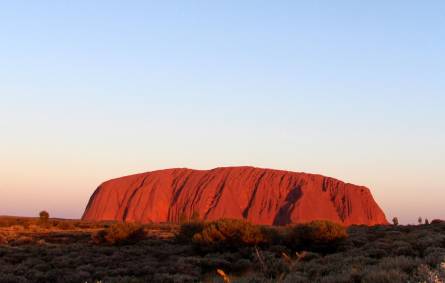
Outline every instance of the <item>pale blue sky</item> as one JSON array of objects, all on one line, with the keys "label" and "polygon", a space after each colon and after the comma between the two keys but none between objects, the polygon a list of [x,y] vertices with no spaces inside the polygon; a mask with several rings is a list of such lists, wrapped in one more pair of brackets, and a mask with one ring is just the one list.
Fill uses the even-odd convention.
[{"label": "pale blue sky", "polygon": [[417,217],[444,218],[445,180],[445,3],[441,1],[327,1],[7,1],[0,6],[0,214],[34,215],[42,208],[59,217],[79,217],[91,193],[101,181],[122,175],[169,167],[209,168],[230,165],[249,165],[318,173],[370,187],[389,219],[396,215],[405,223],[416,222]]}]

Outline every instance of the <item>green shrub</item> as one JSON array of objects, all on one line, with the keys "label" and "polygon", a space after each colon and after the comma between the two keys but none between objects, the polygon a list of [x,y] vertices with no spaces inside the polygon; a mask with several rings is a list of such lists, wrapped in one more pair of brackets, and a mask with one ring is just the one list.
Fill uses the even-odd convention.
[{"label": "green shrub", "polygon": [[138,224],[130,223],[117,223],[113,225],[92,235],[92,239],[94,243],[99,244],[120,245],[125,244],[129,244],[134,243],[144,238],[145,234],[143,226]]},{"label": "green shrub", "polygon": [[181,241],[190,241],[192,240],[194,235],[203,231],[204,227],[204,222],[195,221],[194,222],[190,222],[181,224],[179,232],[177,236],[177,239]]},{"label": "green shrub", "polygon": [[302,248],[306,249],[306,248],[324,251],[329,251],[335,249],[339,243],[347,238],[348,236],[346,228],[340,225],[329,221],[322,220],[318,220],[307,223],[295,225],[288,228],[286,239],[287,244],[291,247],[300,249]]},{"label": "green shrub", "polygon": [[284,246],[286,244],[284,235],[287,230],[287,228],[286,227],[272,226],[262,226],[260,229],[267,243],[272,246],[276,245],[280,246]]},{"label": "green shrub", "polygon": [[192,239],[193,243],[199,247],[218,248],[216,247],[227,248],[236,248],[242,246],[252,246],[264,243],[265,242],[265,238],[259,226],[254,225],[246,221],[231,219],[222,219],[216,221],[205,223],[201,232],[195,234]]}]

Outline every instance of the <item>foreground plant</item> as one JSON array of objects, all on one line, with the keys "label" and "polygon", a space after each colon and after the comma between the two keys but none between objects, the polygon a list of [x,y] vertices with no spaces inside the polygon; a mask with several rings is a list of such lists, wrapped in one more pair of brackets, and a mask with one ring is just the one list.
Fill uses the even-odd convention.
[{"label": "foreground plant", "polygon": [[246,221],[233,219],[223,219],[221,220],[205,223],[201,232],[196,233],[192,238],[193,243],[200,247],[217,248],[236,248],[242,246],[254,246],[265,242],[265,238],[259,226],[250,223]]},{"label": "foreground plant", "polygon": [[291,226],[287,232],[287,244],[293,248],[302,249],[311,249],[321,251],[323,252],[335,250],[339,243],[347,238],[348,234],[346,228],[336,223],[330,221],[318,220],[307,223]]},{"label": "foreground plant", "polygon": [[145,234],[143,226],[139,224],[129,223],[116,223],[107,228],[96,233],[92,235],[92,239],[94,243],[99,244],[120,245],[125,244],[129,244],[134,243],[144,238]]}]

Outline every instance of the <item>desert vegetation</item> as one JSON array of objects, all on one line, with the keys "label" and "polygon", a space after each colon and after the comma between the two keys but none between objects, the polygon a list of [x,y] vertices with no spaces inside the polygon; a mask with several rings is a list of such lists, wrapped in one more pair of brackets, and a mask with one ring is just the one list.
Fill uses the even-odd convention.
[{"label": "desert vegetation", "polygon": [[132,223],[116,223],[108,227],[98,231],[92,234],[92,240],[95,244],[118,245],[131,244],[141,240],[145,238],[144,226]]},{"label": "desert vegetation", "polygon": [[253,225],[244,221],[227,219],[211,222],[201,222],[196,218],[180,225],[168,224],[147,224],[103,222],[90,222],[50,219],[43,222],[38,218],[8,218],[0,218],[0,282],[198,282],[438,282],[443,282],[445,275],[445,223],[435,220],[428,224],[411,226],[397,225],[373,226],[352,226],[348,228],[326,221],[316,221],[299,225],[275,227]]}]

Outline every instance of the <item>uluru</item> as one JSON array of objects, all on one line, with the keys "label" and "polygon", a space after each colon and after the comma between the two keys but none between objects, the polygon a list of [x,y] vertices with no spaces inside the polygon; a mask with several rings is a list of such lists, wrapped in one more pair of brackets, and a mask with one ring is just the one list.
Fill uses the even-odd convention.
[{"label": "uluru", "polygon": [[197,170],[182,168],[160,170],[113,179],[105,182],[99,186],[91,197],[83,215],[83,220],[112,220],[143,223],[152,222],[179,222],[181,217],[189,218],[196,214],[203,220],[215,220],[221,218],[245,219],[255,224],[282,225],[307,222],[314,220],[328,220],[345,225],[362,224],[367,225],[388,224],[385,215],[373,198],[368,188],[343,182],[336,179],[320,175],[251,167],[223,167],[210,170]]}]

